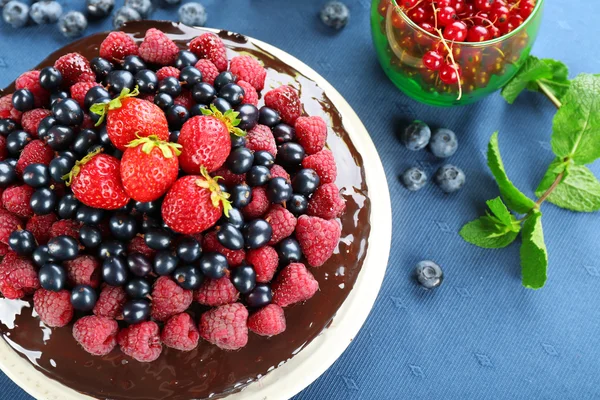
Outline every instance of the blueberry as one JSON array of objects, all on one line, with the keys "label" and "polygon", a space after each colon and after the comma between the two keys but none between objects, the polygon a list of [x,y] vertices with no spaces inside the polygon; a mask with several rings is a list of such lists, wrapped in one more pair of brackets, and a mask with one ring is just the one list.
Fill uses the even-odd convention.
[{"label": "blueberry", "polygon": [[272,293],[271,289],[269,285],[264,283],[258,283],[251,292],[246,295],[245,300],[249,307],[257,308],[261,308],[271,303],[272,299]]},{"label": "blueberry", "polygon": [[7,161],[0,161],[0,187],[6,187],[10,185],[17,180],[17,175],[14,166],[11,166]]},{"label": "blueberry", "polygon": [[40,267],[47,263],[52,262],[55,260],[51,258],[48,253],[48,249],[47,245],[41,245],[36,248],[32,254],[32,258],[35,264]]},{"label": "blueberry", "polygon": [[39,271],[39,276],[40,286],[46,290],[55,291],[60,291],[66,286],[67,276],[65,269],[61,265],[53,263],[47,263],[42,266]]},{"label": "blueberry", "polygon": [[50,98],[50,106],[52,106],[57,102],[66,99],[70,97],[69,93],[65,91],[55,91],[51,93]]},{"label": "blueberry", "polygon": [[70,11],[65,14],[59,19],[58,24],[59,29],[62,34],[67,37],[72,38],[81,36],[86,29],[88,25],[87,19],[81,12],[75,11]]},{"label": "blueberry", "polygon": [[19,89],[14,92],[12,96],[12,103],[15,109],[23,112],[28,111],[34,108],[34,97],[32,93],[27,89]]},{"label": "blueberry", "polygon": [[138,21],[142,19],[141,15],[134,9],[130,7],[125,6],[120,8],[113,14],[112,23],[114,29],[119,30],[124,23],[131,21]]},{"label": "blueberry", "polygon": [[256,219],[244,225],[243,231],[244,241],[247,248],[254,249],[261,247],[267,244],[271,239],[273,231],[271,225],[266,221],[262,219]]},{"label": "blueberry", "polygon": [[270,168],[274,165],[275,159],[272,154],[266,151],[262,150],[254,153],[254,165],[264,166],[268,168]]},{"label": "blueberry", "polygon": [[167,120],[171,129],[175,130],[179,130],[185,122],[189,119],[190,115],[188,110],[184,106],[180,105],[174,105],[169,107],[166,113]]},{"label": "blueberry", "polygon": [[175,131],[170,131],[169,138],[169,142],[173,143],[177,143],[180,135],[180,130],[173,130]]},{"label": "blueberry", "polygon": [[252,166],[246,176],[246,183],[252,187],[262,186],[266,184],[271,178],[271,173],[268,167],[261,166]]},{"label": "blueberry", "polygon": [[249,149],[245,147],[237,147],[232,150],[229,155],[226,161],[226,165],[232,173],[237,174],[243,174],[249,171],[252,167],[254,160],[254,153]]},{"label": "blueberry", "polygon": [[166,93],[157,93],[154,98],[154,104],[155,104],[163,110],[167,110],[168,109],[175,104],[174,103],[173,97]]},{"label": "blueberry", "polygon": [[45,215],[50,213],[54,211],[56,207],[57,199],[56,193],[52,190],[48,188],[42,187],[44,188],[38,188],[32,195],[30,199],[30,206],[35,215]]},{"label": "blueberry", "polygon": [[95,145],[99,142],[98,136],[96,132],[90,129],[82,129],[76,137],[72,145],[73,150],[80,158],[86,155],[91,147]]},{"label": "blueberry", "polygon": [[323,6],[320,12],[320,18],[323,23],[327,26],[333,28],[337,30],[341,29],[346,26],[350,17],[349,10],[345,4],[339,1],[330,1]]},{"label": "blueberry", "polygon": [[420,150],[426,147],[429,143],[431,136],[431,131],[428,125],[421,121],[417,120],[410,124],[401,134],[401,141],[409,150],[416,151]]},{"label": "blueberry", "polygon": [[231,133],[230,135],[231,143],[231,147],[234,148],[238,147],[242,147],[246,145],[247,141],[245,136],[239,136],[235,134]]},{"label": "blueberry", "polygon": [[244,97],[245,93],[243,89],[238,85],[234,83],[229,83],[221,87],[218,93],[218,97],[226,100],[230,105],[235,107],[241,103]]},{"label": "blueberry", "polygon": [[79,239],[82,245],[88,249],[97,248],[101,244],[102,240],[102,235],[101,231],[97,228],[89,225],[83,225],[79,231]]},{"label": "blueberry", "polygon": [[114,95],[118,95],[126,88],[132,90],[135,84],[135,80],[133,75],[131,72],[122,70],[112,70],[108,75],[106,79],[106,85],[110,93]]},{"label": "blueberry", "polygon": [[215,78],[214,83],[214,87],[217,92],[221,90],[221,88],[230,83],[235,83],[236,81],[236,76],[232,73],[229,71],[226,71],[222,72]]},{"label": "blueberry", "polygon": [[182,1],[180,0],[163,0],[163,2],[169,5],[173,5],[178,4]]},{"label": "blueberry", "polygon": [[90,62],[92,70],[95,74],[98,81],[103,81],[114,68],[114,65],[109,61],[103,58],[99,57],[94,57]]},{"label": "blueberry", "polygon": [[123,319],[126,323],[131,324],[136,324],[147,320],[150,315],[150,311],[151,309],[150,304],[147,300],[139,299],[129,301],[124,305],[123,310]]},{"label": "blueberry", "polygon": [[98,248],[98,255],[102,260],[106,259],[110,257],[124,257],[126,253],[125,247],[122,243],[115,240],[107,240],[102,242]]},{"label": "blueberry", "polygon": [[56,23],[62,14],[62,8],[60,4],[56,1],[39,1],[31,5],[30,9],[29,14],[32,20],[37,24],[47,24]]},{"label": "blueberry", "polygon": [[264,106],[259,109],[259,124],[265,125],[269,127],[273,127],[277,125],[281,122],[281,118],[278,112],[268,107]]},{"label": "blueberry", "polygon": [[442,128],[434,131],[429,144],[429,148],[433,155],[439,158],[446,158],[454,155],[457,150],[458,146],[457,138],[455,133],[448,129]]},{"label": "blueberry", "polygon": [[295,166],[300,165],[305,156],[305,152],[302,146],[297,143],[293,142],[287,142],[278,146],[277,156],[279,161],[285,166]]},{"label": "blueberry", "polygon": [[78,102],[73,99],[69,98],[55,103],[52,107],[52,111],[54,116],[59,124],[70,126],[80,125],[83,122],[84,114]]},{"label": "blueberry", "polygon": [[250,187],[246,184],[239,184],[232,187],[229,192],[230,194],[230,200],[234,208],[240,209],[244,207],[250,203],[252,199],[252,192]]},{"label": "blueberry", "polygon": [[141,299],[146,297],[150,294],[152,287],[148,281],[144,279],[139,278],[135,278],[129,280],[125,286],[125,291],[129,298],[134,299]]},{"label": "blueberry", "polygon": [[173,274],[173,278],[178,285],[187,290],[194,290],[199,288],[203,280],[203,276],[195,266],[191,265],[184,265],[186,266],[181,266],[176,269]]},{"label": "blueberry", "polygon": [[434,182],[446,193],[451,193],[457,191],[462,188],[465,183],[466,178],[464,172],[459,168],[450,164],[446,164],[438,169],[434,177]]},{"label": "blueberry", "polygon": [[179,259],[185,263],[192,263],[197,261],[201,257],[202,253],[202,248],[199,242],[195,239],[191,237],[186,237],[179,242],[176,248],[176,254]]},{"label": "blueberry", "polygon": [[134,275],[140,277],[144,277],[148,275],[152,272],[152,265],[146,256],[140,253],[133,253],[127,256],[127,264],[130,272]]},{"label": "blueberry", "polygon": [[128,273],[127,268],[127,264],[123,258],[114,256],[106,258],[103,262],[102,267],[102,275],[103,281],[109,285],[114,286],[123,286],[127,281]]},{"label": "blueberry", "polygon": [[228,249],[233,250],[241,250],[244,246],[244,238],[240,230],[236,227],[229,223],[225,223],[221,225],[216,227],[216,235],[217,239],[221,245]]},{"label": "blueberry", "polygon": [[47,144],[55,151],[67,150],[72,143],[75,137],[74,131],[69,127],[57,125],[51,128],[48,133],[46,140]]},{"label": "blueberry", "polygon": [[279,123],[273,127],[273,135],[275,139],[277,145],[281,145],[281,144],[293,141],[295,138],[295,129],[291,126],[284,123]]},{"label": "blueberry", "polygon": [[287,265],[291,263],[298,262],[302,257],[302,252],[299,244],[297,240],[291,237],[282,240],[277,248],[279,259],[281,265]]},{"label": "blueberry", "polygon": [[438,264],[434,262],[429,260],[421,261],[416,265],[414,273],[419,284],[426,289],[432,289],[440,286],[443,280],[443,272],[441,268]]},{"label": "blueberry", "polygon": [[49,256],[57,260],[63,261],[67,260],[71,260],[77,257],[79,253],[79,245],[77,241],[70,236],[65,235],[62,235],[49,239],[47,246],[48,246],[48,252]]},{"label": "blueberry", "polygon": [[29,7],[24,3],[20,1],[10,1],[2,8],[2,13],[3,19],[6,24],[10,25],[14,28],[21,28],[27,24],[28,20]]},{"label": "blueberry", "polygon": [[308,205],[308,201],[307,197],[301,194],[294,193],[290,199],[286,204],[286,209],[296,216],[302,215],[306,212]]},{"label": "blueberry", "polygon": [[416,191],[421,189],[427,182],[428,177],[424,171],[417,167],[413,167],[406,170],[401,176],[401,182],[408,190],[412,191]]},{"label": "blueberry", "polygon": [[86,0],[86,6],[87,14],[92,18],[96,18],[96,19],[108,17],[112,11],[114,7],[115,1],[113,0]]},{"label": "blueberry", "polygon": [[[198,57],[190,51],[186,50],[180,50],[175,60],[174,66],[178,69],[183,73],[185,68],[190,67],[194,67],[198,61]],[[195,78],[193,83],[189,81],[185,80],[190,86],[193,86],[193,84],[201,81],[201,72],[200,74],[200,79],[197,79],[198,75],[197,73],[193,73]],[[194,68],[198,73],[201,71]],[[180,79],[180,80],[185,81],[181,79]]]},{"label": "blueberry", "polygon": [[[50,91],[54,91],[56,89],[61,86],[62,80],[62,74],[55,68],[51,66],[43,68],[40,72],[39,79],[40,85],[45,89]],[[36,4],[41,4],[39,3],[33,3]]]},{"label": "blueberry", "polygon": [[303,195],[308,196],[314,192],[320,184],[320,179],[317,173],[312,169],[302,169],[295,175],[292,181],[292,186],[295,193],[298,193]]},{"label": "blueberry", "polygon": [[228,267],[228,263],[226,257],[219,253],[209,253],[202,256],[199,263],[201,273],[205,276],[211,279],[218,279],[224,276]]},{"label": "blueberry", "polygon": [[174,77],[170,76],[161,80],[158,85],[158,93],[166,93],[174,98],[180,95],[182,90],[181,85],[178,79]]},{"label": "blueberry", "polygon": [[20,255],[28,255],[32,254],[36,247],[36,243],[35,239],[33,235],[30,231],[26,230],[15,230],[10,234],[9,239],[9,245],[12,250],[16,253]]},{"label": "blueberry", "polygon": [[256,106],[249,104],[242,104],[236,109],[239,113],[237,118],[241,120],[240,121],[238,128],[243,130],[248,131],[255,127],[258,122],[259,112]]},{"label": "blueberry", "polygon": [[267,187],[267,195],[271,203],[281,204],[284,203],[290,199],[292,195],[292,186],[290,182],[286,179],[282,177],[275,177],[270,180]]},{"label": "blueberry", "polygon": [[253,268],[249,265],[242,265],[235,268],[231,271],[231,280],[236,289],[242,294],[246,294],[252,291],[256,285],[256,274]]},{"label": "blueberry", "polygon": [[50,174],[53,180],[57,182],[62,182],[62,177],[68,174],[71,170],[75,164],[75,160],[71,158],[67,157],[55,157],[50,163],[49,168]]},{"label": "blueberry", "polygon": [[149,202],[135,202],[134,205],[137,211],[151,215],[154,214],[159,214],[161,210],[161,205],[162,199],[158,199],[160,200],[156,200]]},{"label": "blueberry", "polygon": [[35,188],[47,186],[50,182],[50,176],[48,168],[45,164],[38,163],[34,163],[28,165],[23,172],[23,179],[24,183],[30,186]]},{"label": "blueberry", "polygon": [[172,274],[172,273],[176,268],[179,262],[179,259],[169,251],[165,250],[158,252],[155,256],[153,263],[154,272],[159,275],[163,276]]},{"label": "blueberry", "polygon": [[178,13],[179,21],[184,24],[190,26],[204,26],[206,22],[207,18],[207,14],[205,9],[203,5],[199,3],[195,2],[191,2],[183,5],[179,8]]},{"label": "blueberry", "polygon": [[192,89],[192,96],[195,102],[201,104],[207,105],[211,103],[216,97],[216,92],[213,86],[205,82],[201,82],[194,85]]},{"label": "blueberry", "polygon": [[143,19],[147,19],[153,11],[153,6],[151,0],[125,0],[125,6],[129,7],[137,11]]},{"label": "blueberry", "polygon": [[212,102],[213,105],[223,114],[232,108],[231,104],[226,100],[222,98],[216,97]]},{"label": "blueberry", "polygon": [[172,235],[165,230],[161,229],[151,229],[146,232],[144,236],[145,241],[146,245],[152,249],[157,250],[166,250],[170,248],[172,240]]},{"label": "blueberry", "polygon": [[5,137],[17,128],[17,126],[16,122],[11,119],[5,118],[7,119],[0,119],[0,135],[4,137]]},{"label": "blueberry", "polygon": [[72,305],[75,310],[82,311],[91,311],[94,307],[96,303],[97,299],[97,295],[94,289],[87,285],[76,285],[72,290],[70,300]]},{"label": "blueberry", "polygon": [[244,225],[244,219],[243,215],[239,209],[237,208],[231,208],[228,213],[228,215],[223,215],[221,219],[221,220],[223,224],[229,224],[233,226],[238,229],[242,229]]}]

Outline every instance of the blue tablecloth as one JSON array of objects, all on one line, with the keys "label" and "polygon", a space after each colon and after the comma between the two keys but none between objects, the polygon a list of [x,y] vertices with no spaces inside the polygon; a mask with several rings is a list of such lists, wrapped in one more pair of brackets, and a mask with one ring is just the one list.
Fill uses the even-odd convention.
[{"label": "blue tablecloth", "polygon": [[[501,147],[511,179],[530,196],[553,157],[549,145],[553,107],[542,95],[528,93],[509,106],[496,94],[474,105],[460,108],[440,109],[421,105],[402,95],[386,78],[377,63],[371,42],[369,23],[370,0],[347,0],[352,16],[348,27],[335,33],[323,26],[316,15],[323,1],[203,0],[209,13],[208,26],[229,29],[264,40],[300,58],[330,81],[347,99],[369,130],[383,161],[391,191],[394,218],[393,241],[387,275],[376,304],[366,324],[343,356],[316,382],[299,395],[296,399],[583,399],[600,398],[600,348],[600,295],[600,214],[575,214],[548,204],[543,207],[546,239],[550,255],[549,277],[546,287],[536,292],[521,288],[518,243],[503,250],[482,250],[464,243],[457,233],[462,225],[482,213],[485,200],[498,196],[498,190],[487,169],[484,152],[491,133],[499,129]],[[533,53],[563,60],[570,66],[572,75],[582,72],[600,72],[599,12],[597,2],[588,0],[557,1],[547,1],[542,28]],[[403,121],[416,118],[457,131],[460,149],[450,161],[466,170],[467,184],[461,192],[447,197],[433,185],[417,193],[408,193],[398,182],[399,173],[417,163],[433,173],[439,164],[426,152],[412,153],[403,148],[395,137]],[[14,30],[0,23],[0,88],[67,42],[52,25]],[[443,266],[446,279],[440,288],[432,292],[421,291],[409,277],[415,263],[422,259],[435,259]],[[0,398],[18,400],[31,398],[2,375],[0,379]],[[152,16],[157,19],[176,19],[176,8],[159,10]],[[110,29],[110,21],[90,24],[88,32]],[[83,0],[62,0],[64,8],[82,7]],[[600,164],[591,168],[600,177]]]}]

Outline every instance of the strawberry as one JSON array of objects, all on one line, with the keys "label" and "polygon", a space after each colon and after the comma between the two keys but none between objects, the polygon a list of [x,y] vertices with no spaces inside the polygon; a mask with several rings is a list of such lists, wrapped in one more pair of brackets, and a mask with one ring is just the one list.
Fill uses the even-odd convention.
[{"label": "strawberry", "polygon": [[200,58],[210,60],[217,68],[221,72],[226,70],[228,65],[226,50],[224,44],[216,34],[208,32],[193,39],[189,44],[189,49]]},{"label": "strawberry", "polygon": [[121,93],[118,97],[112,100],[108,103],[99,103],[91,106],[90,111],[100,116],[96,126],[100,125],[106,117],[106,127],[109,138],[116,148],[122,151],[126,151],[126,145],[138,137],[146,137],[154,134],[160,140],[167,141],[169,136],[168,124],[164,112],[152,102],[135,98],[140,92],[136,89],[132,92],[126,88]]},{"label": "strawberry", "polygon": [[120,168],[121,179],[127,195],[137,201],[146,202],[156,200],[166,192],[177,179],[179,168],[178,157],[180,153],[179,149],[181,145],[160,140],[154,135],[147,137],[141,137],[129,143],[121,159]]},{"label": "strawberry", "polygon": [[231,206],[228,200],[229,194],[222,192],[217,182],[219,178],[211,178],[205,167],[201,167],[201,175],[188,175],[177,180],[170,189],[164,199],[162,206],[162,213],[163,219],[168,226],[175,231],[186,234],[199,233],[213,226],[219,219],[223,213],[227,216]]},{"label": "strawberry", "polygon": [[201,109],[204,115],[194,117],[185,122],[180,131],[180,135],[177,142],[182,145],[181,154],[179,159],[182,169],[189,174],[197,173],[201,167],[205,167],[208,172],[213,172],[222,166],[226,160],[231,150],[231,143],[230,132],[239,136],[245,135],[245,132],[236,127],[240,121],[237,117],[239,113],[229,109],[224,115],[212,104],[210,110],[206,109]]},{"label": "strawberry", "polygon": [[129,198],[124,189],[121,181],[120,172],[120,161],[111,155],[101,154],[97,151],[88,154],[84,158],[77,162],[67,177],[64,177],[77,199],[88,206],[103,209],[117,209],[122,207],[127,204]]}]

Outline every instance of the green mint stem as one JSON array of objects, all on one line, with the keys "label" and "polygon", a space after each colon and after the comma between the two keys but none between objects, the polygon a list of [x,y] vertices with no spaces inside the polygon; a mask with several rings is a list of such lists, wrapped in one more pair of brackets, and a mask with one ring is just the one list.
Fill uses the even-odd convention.
[{"label": "green mint stem", "polygon": [[564,172],[561,172],[556,178],[552,185],[548,188],[536,202],[536,205],[538,209],[544,201],[545,201],[561,182],[564,177]]},{"label": "green mint stem", "polygon": [[546,84],[541,81],[537,81],[538,85],[540,89],[556,107],[558,109],[562,108],[562,104],[561,102],[552,92]]}]

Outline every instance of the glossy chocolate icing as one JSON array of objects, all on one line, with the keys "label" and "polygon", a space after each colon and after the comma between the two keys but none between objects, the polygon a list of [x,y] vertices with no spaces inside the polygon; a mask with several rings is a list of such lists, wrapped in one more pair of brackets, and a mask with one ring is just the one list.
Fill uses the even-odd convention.
[{"label": "glossy chocolate icing", "polygon": [[[315,83],[262,49],[244,36],[223,31],[219,33],[227,46],[229,59],[239,53],[255,55],[268,69],[266,88],[287,84],[299,89],[306,114],[323,116],[329,125],[328,147],[334,152],[338,169],[337,183],[346,201],[346,211],[341,219],[342,235],[338,248],[330,260],[322,267],[310,269],[321,286],[319,292],[307,302],[286,308],[287,331],[270,339],[250,333],[247,346],[236,352],[223,351],[203,340],[193,352],[183,352],[165,348],[157,361],[145,364],[136,362],[116,349],[104,358],[88,355],[73,339],[70,326],[51,330],[36,318],[30,301],[22,300],[12,301],[0,298],[0,331],[4,339],[20,354],[46,375],[80,392],[102,399],[192,399],[219,398],[238,390],[290,359],[325,329],[352,289],[364,261],[370,229],[370,204],[361,157],[349,138],[340,115],[325,93]],[[123,30],[140,42],[148,28],[154,27],[166,33],[183,48],[191,39],[205,31],[169,22],[141,21],[126,25]],[[79,40],[52,54],[36,68],[52,65],[57,58],[69,52],[78,52],[91,59],[98,55],[98,47],[108,33],[100,33]],[[196,320],[201,309],[192,310]],[[2,93],[13,91],[9,86]]]}]

